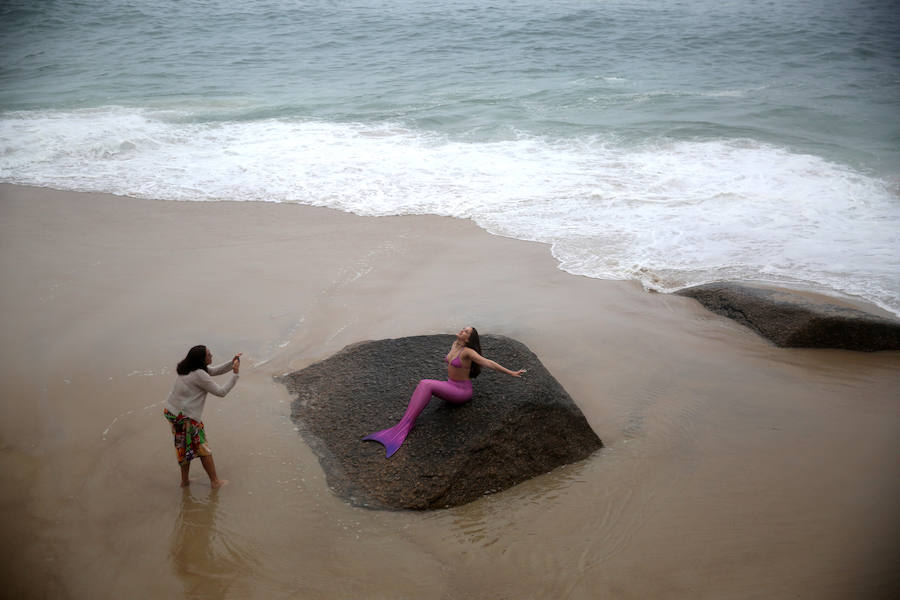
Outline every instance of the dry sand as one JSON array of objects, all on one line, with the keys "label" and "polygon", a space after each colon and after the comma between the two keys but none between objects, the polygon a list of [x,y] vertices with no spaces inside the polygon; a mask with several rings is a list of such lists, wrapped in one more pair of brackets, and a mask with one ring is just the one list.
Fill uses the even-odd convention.
[{"label": "dry sand", "polygon": [[[18,598],[491,598],[887,598],[900,587],[900,354],[780,349],[687,298],[647,293],[634,284],[574,277],[558,270],[546,246],[487,235],[470,222],[434,217],[365,218],[317,208],[257,203],[176,203],[5,186],[0,186],[0,370],[4,384],[0,430],[0,523],[4,596]],[[301,368],[359,340],[454,331],[467,324],[524,341],[561,381],[607,446],[591,458],[457,509],[424,513],[370,511],[347,506],[328,490],[320,467],[290,422],[290,398],[271,376]],[[244,351],[241,381],[225,399],[209,398],[204,416],[219,471],[232,484],[215,493],[196,464],[193,485],[183,493],[162,406],[174,378],[174,364],[196,343],[207,343],[219,360]]]}]

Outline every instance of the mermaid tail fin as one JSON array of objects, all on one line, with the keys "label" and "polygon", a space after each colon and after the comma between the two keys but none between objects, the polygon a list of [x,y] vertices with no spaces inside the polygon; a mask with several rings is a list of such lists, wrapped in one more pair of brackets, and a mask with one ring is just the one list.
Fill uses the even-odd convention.
[{"label": "mermaid tail fin", "polygon": [[405,440],[411,427],[402,421],[393,427],[369,435],[363,438],[363,441],[376,441],[384,445],[386,450],[386,458],[390,457],[398,450]]}]

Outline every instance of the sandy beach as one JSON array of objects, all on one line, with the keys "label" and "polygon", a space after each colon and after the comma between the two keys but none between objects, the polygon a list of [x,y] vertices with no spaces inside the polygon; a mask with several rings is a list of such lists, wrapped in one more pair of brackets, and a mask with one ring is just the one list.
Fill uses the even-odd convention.
[{"label": "sandy beach", "polygon": [[[900,588],[900,352],[779,349],[739,325],[708,312],[692,299],[645,292],[637,284],[575,277],[559,270],[547,246],[489,235],[470,222],[431,216],[369,218],[297,205],[238,202],[168,202],[0,185],[0,371],[4,385],[0,426],[0,518],[4,596],[12,598],[219,598],[300,599],[889,598]],[[465,325],[519,339],[534,351],[575,400],[606,447],[590,458],[465,506],[427,513],[374,511],[350,507],[329,491],[319,464],[290,421],[290,396],[272,377],[328,357],[348,344],[365,340],[454,331]],[[217,361],[244,352],[240,383],[225,399],[208,398],[204,418],[220,475],[232,483],[214,492],[197,463],[190,488],[183,492],[162,405],[173,382],[175,365],[191,345],[209,345]]]}]

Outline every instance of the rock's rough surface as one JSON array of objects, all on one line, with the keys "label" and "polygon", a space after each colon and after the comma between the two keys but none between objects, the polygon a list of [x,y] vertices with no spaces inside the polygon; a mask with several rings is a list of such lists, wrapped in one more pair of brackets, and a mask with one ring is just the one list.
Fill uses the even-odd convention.
[{"label": "rock's rough surface", "polygon": [[707,309],[742,323],[782,347],[836,348],[863,351],[900,350],[900,321],[844,306],[826,299],[784,289],[727,282],[718,282],[687,288],[675,293],[694,298],[701,302]]},{"label": "rock's rough surface", "polygon": [[603,445],[571,398],[528,348],[511,338],[487,335],[481,337],[483,354],[510,369],[527,368],[528,372],[519,379],[485,369],[475,381],[473,399],[459,406],[434,398],[420,416],[401,449],[388,460],[380,443],[360,440],[365,435],[394,425],[401,418],[417,382],[422,378],[447,379],[443,358],[455,338],[449,335],[429,335],[352,344],[326,360],[280,378],[293,396],[292,418],[318,457],[333,491],[353,504],[375,508],[432,509],[460,505],[568,463],[583,459]]}]

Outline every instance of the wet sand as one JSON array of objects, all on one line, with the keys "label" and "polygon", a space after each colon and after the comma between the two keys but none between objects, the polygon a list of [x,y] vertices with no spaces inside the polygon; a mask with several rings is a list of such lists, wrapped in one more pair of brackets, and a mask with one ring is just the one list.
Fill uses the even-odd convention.
[{"label": "wet sand", "polygon": [[[571,276],[558,270],[546,246],[488,235],[469,222],[435,217],[366,218],[298,205],[163,202],[1,185],[0,190],[0,370],[4,384],[0,425],[0,522],[4,595],[20,598],[442,598],[888,598],[900,589],[900,354],[780,349],[687,298],[647,293],[634,284]],[[318,463],[290,422],[290,397],[271,377],[303,367],[360,340],[454,331],[466,324],[521,340],[537,353],[579,405],[607,447],[588,459],[465,506],[427,513],[382,512],[349,507],[329,491]],[[193,486],[183,492],[162,405],[174,378],[174,364],[196,343],[209,344],[217,360],[244,351],[241,380],[225,399],[209,397],[204,417],[220,475],[232,483],[212,492],[199,464],[193,466]]]}]

